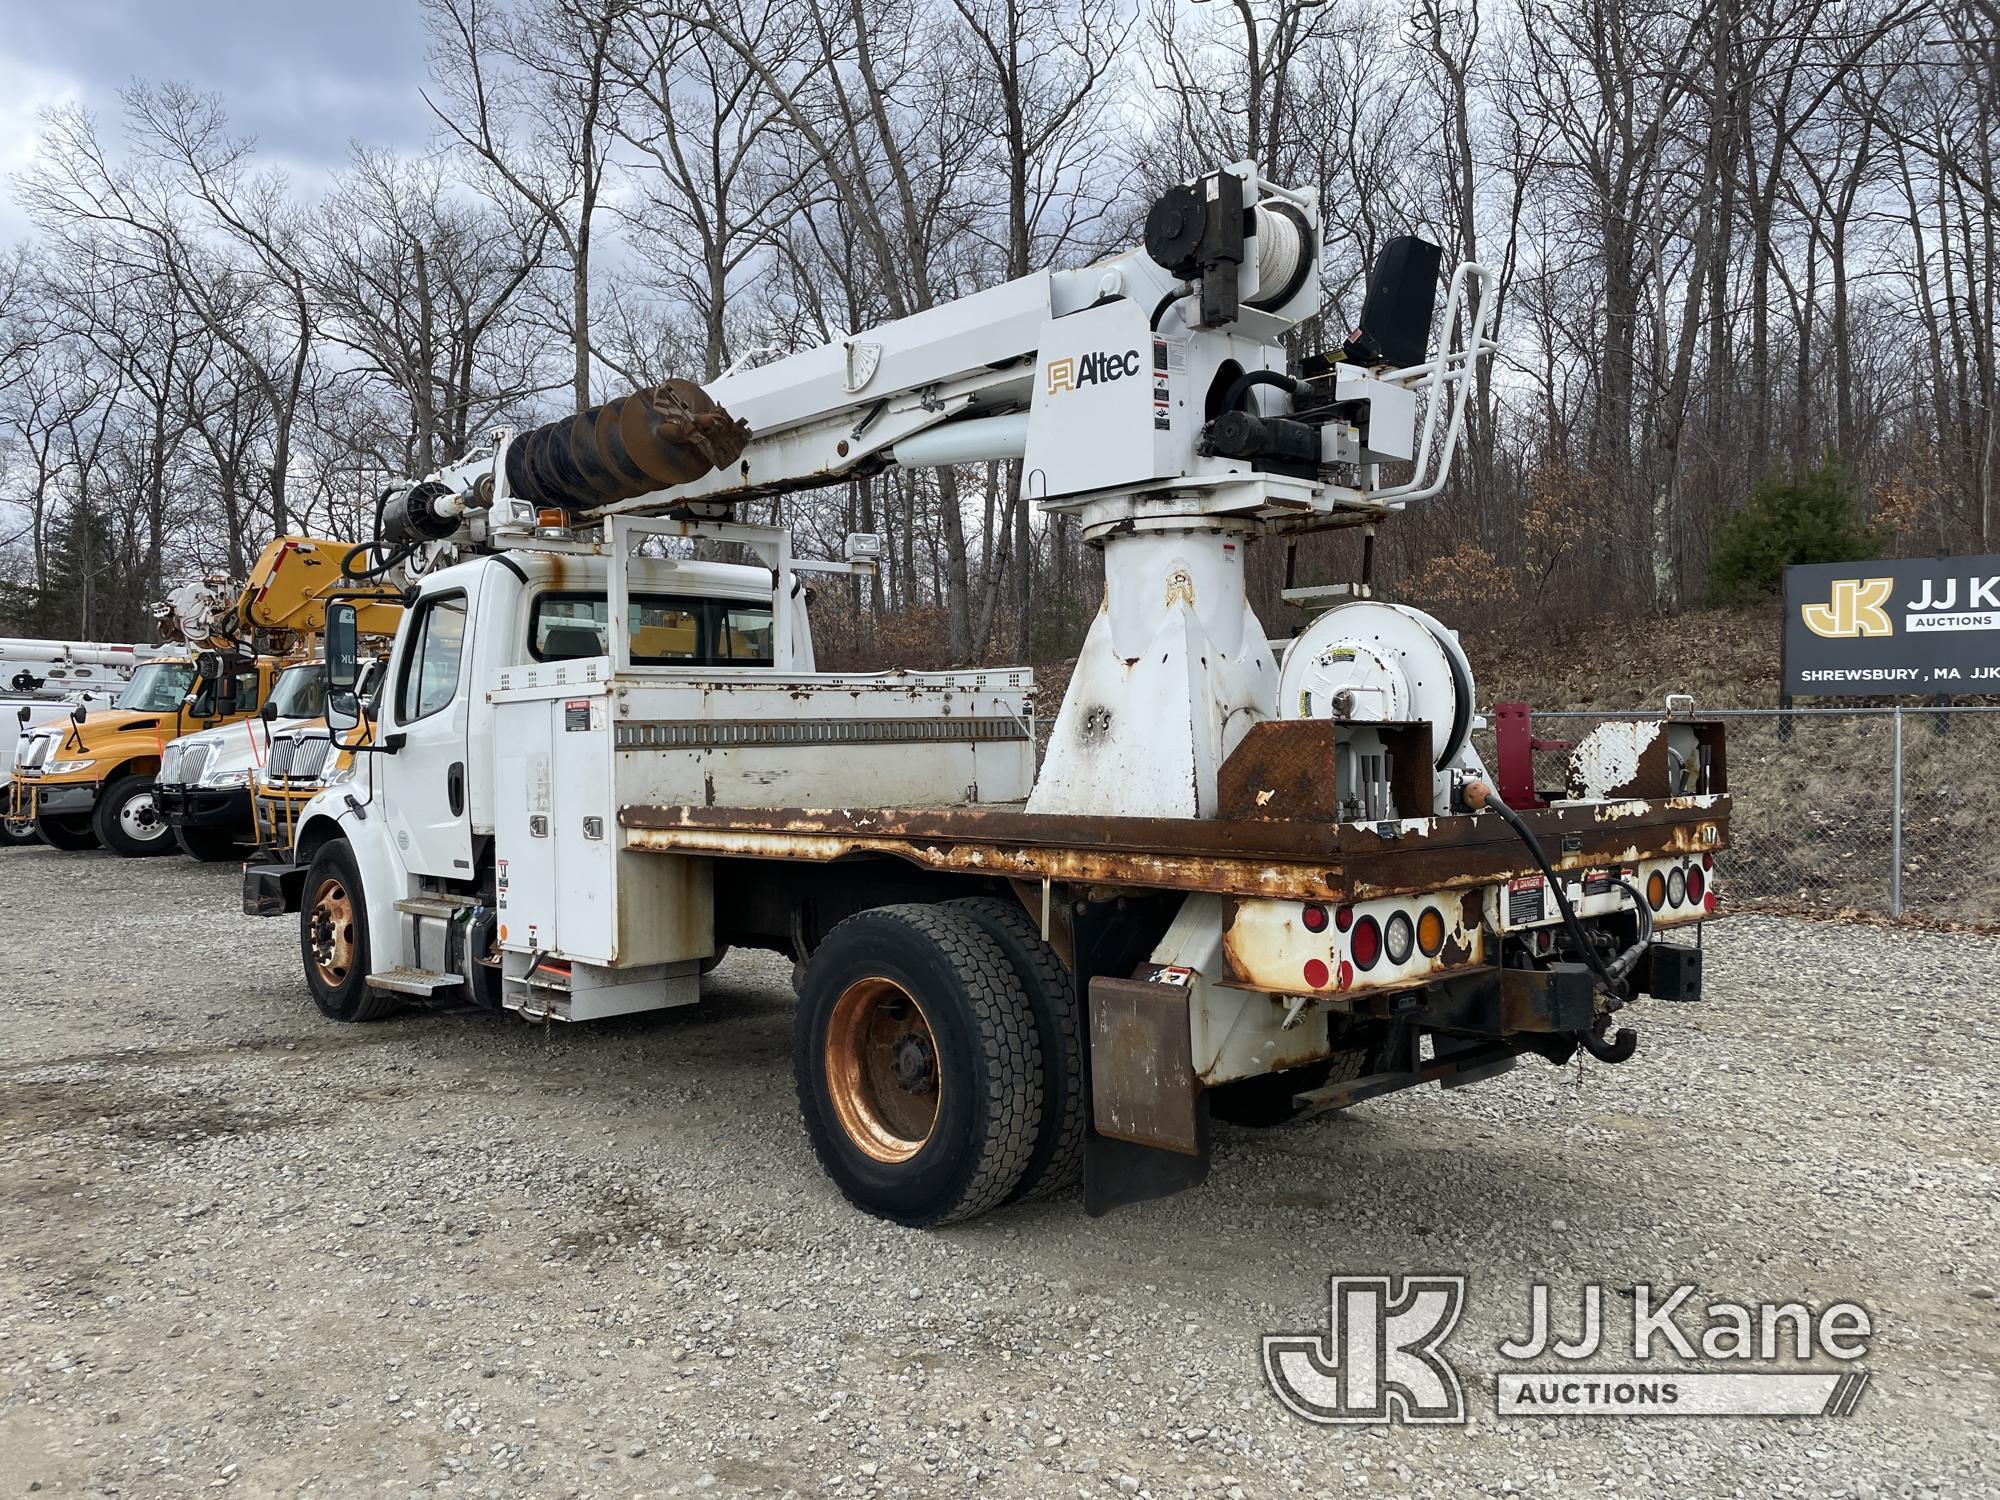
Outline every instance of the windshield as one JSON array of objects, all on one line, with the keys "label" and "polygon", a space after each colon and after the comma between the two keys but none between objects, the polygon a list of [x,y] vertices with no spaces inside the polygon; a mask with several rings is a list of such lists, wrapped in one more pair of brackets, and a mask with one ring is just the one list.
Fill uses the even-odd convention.
[{"label": "windshield", "polygon": [[317,662],[292,666],[281,674],[269,700],[277,718],[317,718],[324,714],[324,676],[321,664]]},{"label": "windshield", "polygon": [[177,710],[194,682],[195,668],[191,662],[153,662],[139,667],[116,702],[117,709],[147,712],[167,712]]}]

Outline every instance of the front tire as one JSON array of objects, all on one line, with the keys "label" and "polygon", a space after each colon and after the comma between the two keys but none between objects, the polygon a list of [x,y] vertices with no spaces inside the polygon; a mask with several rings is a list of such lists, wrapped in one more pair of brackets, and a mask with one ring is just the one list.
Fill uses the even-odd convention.
[{"label": "front tire", "polygon": [[99,840],[93,831],[88,816],[46,816],[35,819],[35,831],[41,842],[55,849],[74,852],[92,850],[99,847]]},{"label": "front tire", "polygon": [[182,853],[200,862],[222,862],[239,861],[244,857],[245,849],[238,841],[234,830],[223,828],[175,828],[173,832],[174,840]]},{"label": "front tire", "polygon": [[0,819],[0,847],[24,846],[38,842],[38,834],[34,818],[15,814],[11,809]]},{"label": "front tire", "polygon": [[171,853],[176,847],[171,828],[159,813],[154,796],[154,777],[135,774],[116,781],[101,793],[91,821],[97,840],[117,854],[129,857],[147,857]]},{"label": "front tire", "polygon": [[914,1228],[965,1220],[1005,1202],[1022,1182],[1035,1152],[1044,1108],[1043,1061],[1033,1019],[1012,966],[999,944],[967,915],[938,907],[906,904],[863,912],[835,926],[809,961],[794,1026],[795,1079],[806,1130],[822,1166],[849,1201],[864,1211]]},{"label": "front tire", "polygon": [[392,1014],[401,1004],[396,997],[371,990],[367,985],[370,957],[365,897],[353,853],[345,841],[335,838],[314,854],[304,883],[300,919],[301,952],[308,985],[318,1009],[331,1020],[347,1023],[370,1022]]}]

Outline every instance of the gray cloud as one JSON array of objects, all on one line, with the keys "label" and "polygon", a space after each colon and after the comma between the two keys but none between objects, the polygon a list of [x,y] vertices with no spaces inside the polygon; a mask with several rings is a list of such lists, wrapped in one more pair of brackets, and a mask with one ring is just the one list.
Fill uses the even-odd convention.
[{"label": "gray cloud", "polygon": [[[61,4],[8,0],[0,5],[7,57],[0,71],[0,161],[11,170],[24,165],[33,148],[34,111],[49,104],[80,99],[113,126],[119,113],[118,93],[136,79],[181,81],[225,96],[234,130],[257,138],[260,157],[309,181],[340,166],[352,140],[412,149],[428,138],[432,119],[420,95],[428,41],[415,0],[338,0],[325,6],[288,0],[73,0]],[[0,233],[11,239],[25,228],[10,206],[0,213]]]}]

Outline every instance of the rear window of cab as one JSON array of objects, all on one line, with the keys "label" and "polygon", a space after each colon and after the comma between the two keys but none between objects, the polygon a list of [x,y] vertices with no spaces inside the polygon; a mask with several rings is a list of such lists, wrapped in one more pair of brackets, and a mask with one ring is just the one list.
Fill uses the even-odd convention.
[{"label": "rear window of cab", "polygon": [[[768,603],[647,593],[631,596],[628,621],[633,664],[643,666],[771,666],[774,661],[773,610]],[[606,655],[609,651],[609,602],[602,594],[547,592],[536,597],[531,610],[529,650],[536,661],[563,661]]]}]

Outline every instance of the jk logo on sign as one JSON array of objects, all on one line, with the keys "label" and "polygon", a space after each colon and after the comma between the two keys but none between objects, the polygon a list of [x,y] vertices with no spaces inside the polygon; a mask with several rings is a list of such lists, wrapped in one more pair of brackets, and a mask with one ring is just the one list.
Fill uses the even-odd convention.
[{"label": "jk logo on sign", "polygon": [[1893,626],[1885,607],[1893,586],[1893,579],[1879,578],[1863,580],[1842,579],[1832,582],[1829,603],[1803,605],[1800,610],[1803,623],[1816,635],[1825,638],[1892,635]]},{"label": "jk logo on sign", "polygon": [[1308,1421],[1326,1424],[1463,1423],[1466,1418],[1464,1395],[1457,1373],[1439,1350],[1459,1320],[1464,1304],[1465,1277],[1404,1277],[1398,1290],[1387,1276],[1331,1277],[1328,1332],[1265,1336],[1263,1340],[1264,1374],[1285,1407]]}]

